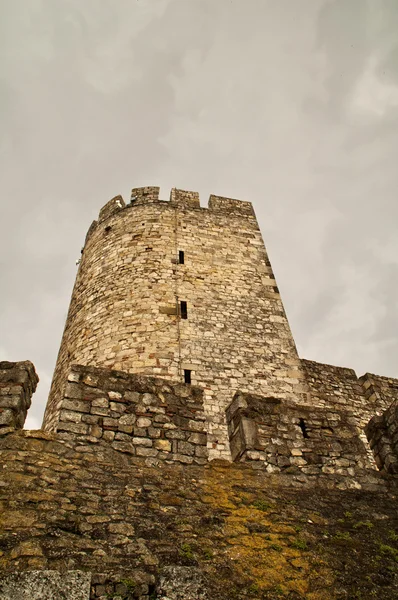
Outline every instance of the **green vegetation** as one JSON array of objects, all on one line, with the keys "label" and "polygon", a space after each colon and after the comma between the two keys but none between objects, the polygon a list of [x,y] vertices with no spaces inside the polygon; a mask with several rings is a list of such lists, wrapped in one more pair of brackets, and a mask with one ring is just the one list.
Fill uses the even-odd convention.
[{"label": "green vegetation", "polygon": [[194,559],[194,555],[193,550],[190,544],[186,543],[185,543],[180,546],[180,555],[189,560],[193,560]]},{"label": "green vegetation", "polygon": [[354,527],[352,528],[357,529],[364,528],[368,529],[372,529],[374,526],[372,522],[368,521],[360,521],[352,526]]},{"label": "green vegetation", "polygon": [[308,546],[306,540],[302,539],[303,538],[299,538],[297,539],[292,541],[290,545],[294,548],[296,549],[303,550],[308,550]]},{"label": "green vegetation", "polygon": [[134,580],[130,579],[122,579],[121,582],[127,589],[129,592],[134,590],[136,586],[136,584]]},{"label": "green vegetation", "polygon": [[351,541],[352,539],[351,535],[348,531],[342,532],[343,531],[338,531],[333,538],[334,540],[338,540]]},{"label": "green vegetation", "polygon": [[398,542],[398,534],[393,530],[389,530],[388,535],[388,539],[393,542]]},{"label": "green vegetation", "polygon": [[264,512],[268,511],[271,507],[271,505],[265,501],[263,500],[258,500],[254,502],[253,501],[252,506],[255,508],[259,510]]},{"label": "green vegetation", "polygon": [[383,544],[379,544],[379,549],[380,553],[393,559],[397,562],[398,562],[398,550],[388,545]]}]

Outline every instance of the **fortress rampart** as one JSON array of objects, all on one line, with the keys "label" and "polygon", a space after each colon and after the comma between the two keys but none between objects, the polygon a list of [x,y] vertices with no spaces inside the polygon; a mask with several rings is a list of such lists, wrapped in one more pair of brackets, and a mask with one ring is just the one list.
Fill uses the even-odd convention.
[{"label": "fortress rampart", "polygon": [[0,599],[147,600],[346,600],[375,597],[386,600],[398,597],[398,521],[396,507],[398,475],[398,380],[367,373],[358,379],[353,370],[299,359],[251,203],[211,195],[208,208],[200,207],[198,193],[173,189],[169,201],[160,200],[158,187],[133,188],[129,205],[118,195],[105,205],[88,231],[76,279],[45,416],[42,431],[22,430],[38,379],[30,361],[0,364]]}]

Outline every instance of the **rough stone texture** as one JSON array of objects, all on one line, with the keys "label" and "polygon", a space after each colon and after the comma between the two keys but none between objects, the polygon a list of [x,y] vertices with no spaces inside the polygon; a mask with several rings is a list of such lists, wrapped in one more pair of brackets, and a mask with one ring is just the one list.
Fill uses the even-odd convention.
[{"label": "rough stone texture", "polygon": [[357,419],[358,425],[363,429],[373,415],[382,413],[398,395],[398,380],[366,374],[358,379],[353,369],[334,366],[303,359],[302,363],[311,396],[311,403],[324,409],[334,408],[352,411]]},{"label": "rough stone texture", "polygon": [[200,203],[199,194],[196,192],[180,190],[175,188],[172,188],[170,196],[170,203],[177,207],[181,207],[199,209],[200,207]]},{"label": "rough stone texture", "polygon": [[398,399],[398,379],[390,378],[367,373],[359,378],[363,391],[366,400],[367,414],[364,419],[368,416],[370,419],[375,413],[379,415],[387,409],[392,403]]},{"label": "rough stone texture", "polygon": [[354,370],[315,362],[302,359],[302,363],[310,393],[310,404],[325,409],[323,410],[338,409],[351,411],[355,418],[360,432],[360,437],[367,450],[367,460],[368,466],[375,466],[374,457],[365,434],[365,426],[374,415],[379,415],[386,410],[398,393],[398,380],[389,378],[366,374],[358,379]]},{"label": "rough stone texture", "polygon": [[61,408],[57,431],[63,439],[68,439],[82,446],[88,443],[111,444],[114,449],[135,456],[145,456],[151,464],[161,460],[203,464],[207,462],[207,435],[203,410],[203,391],[192,386],[165,380],[84,366],[74,365],[69,375]]},{"label": "rough stone texture", "polygon": [[9,574],[4,577],[0,577],[0,600],[89,600],[90,596],[91,573],[87,573],[79,571],[72,571],[61,573],[57,571],[32,571]]},{"label": "rough stone texture", "polygon": [[284,472],[273,474],[254,469],[247,463],[210,462],[205,465],[182,465],[160,461],[156,466],[147,466],[145,458],[115,451],[110,444],[100,445],[87,441],[84,447],[58,434],[20,430],[0,437],[0,573],[3,578],[9,574],[51,570],[62,573],[73,570],[91,573],[91,598],[106,600],[117,597],[153,600],[173,585],[173,573],[181,586],[183,578],[174,567],[192,567],[201,573],[209,598],[220,600],[300,600],[352,600],[359,597],[391,600],[398,595],[398,517],[396,507],[397,477],[373,472],[374,491],[339,489],[338,484],[348,478],[338,474],[326,474],[309,490],[301,474]]},{"label": "rough stone texture", "polygon": [[100,223],[117,212],[125,207],[125,203],[122,196],[118,195],[112,199],[100,210],[98,222]]},{"label": "rough stone texture", "polygon": [[206,583],[204,580],[203,574],[199,569],[194,567],[174,566],[164,568],[160,576],[160,581],[157,590],[157,596],[158,600],[209,600]]},{"label": "rough stone texture", "polygon": [[148,187],[133,188],[131,194],[131,204],[145,204],[157,202],[159,201],[159,192],[160,188],[155,186],[146,186]]},{"label": "rough stone texture", "polygon": [[398,474],[398,399],[381,415],[373,417],[367,425],[365,430],[375,457],[378,468],[392,474]]},{"label": "rough stone texture", "polygon": [[[209,209],[200,207],[197,193],[173,189],[170,202],[158,200],[159,188],[134,188],[130,205],[120,209],[115,198],[102,209],[99,221],[90,228],[76,280],[44,421],[46,431],[56,430],[67,377],[71,364],[75,363],[184,381],[184,370],[190,370],[192,383],[205,389],[204,403],[209,437],[210,457],[230,457],[225,412],[236,390],[276,397],[294,402],[303,402],[307,397],[307,387],[272,270],[251,203],[217,196],[210,197]],[[178,306],[181,301],[187,302],[188,318],[182,320]],[[184,265],[178,262],[179,250],[185,253]]]},{"label": "rough stone texture", "polygon": [[38,378],[33,365],[30,361],[12,362],[2,361],[0,364],[0,434],[6,432],[9,428],[14,429],[23,428],[27,413],[31,403],[31,398],[36,388],[38,382]]},{"label": "rough stone texture", "polygon": [[367,483],[367,474],[364,470],[367,465],[367,455],[365,446],[360,438],[356,420],[351,412],[333,409],[325,410],[309,406],[290,404],[277,399],[237,393],[227,411],[227,420],[229,428],[232,457],[234,461],[254,461],[258,468],[263,468],[270,472],[294,472],[304,474],[309,483],[314,478],[319,479],[325,474],[337,474],[347,477],[346,482],[336,481],[336,485],[359,488]]}]

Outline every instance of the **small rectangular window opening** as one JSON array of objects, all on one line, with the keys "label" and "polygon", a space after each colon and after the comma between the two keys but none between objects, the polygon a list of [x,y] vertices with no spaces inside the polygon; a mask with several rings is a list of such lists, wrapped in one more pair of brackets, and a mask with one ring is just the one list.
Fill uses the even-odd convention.
[{"label": "small rectangular window opening", "polygon": [[185,369],[184,372],[184,382],[187,384],[191,384],[191,370]]},{"label": "small rectangular window opening", "polygon": [[181,251],[180,249],[178,259],[179,264],[184,264],[185,260],[184,262],[184,251]]},{"label": "small rectangular window opening", "polygon": [[181,301],[180,304],[180,315],[181,319],[186,319],[188,318],[187,313],[187,302],[185,301]]}]

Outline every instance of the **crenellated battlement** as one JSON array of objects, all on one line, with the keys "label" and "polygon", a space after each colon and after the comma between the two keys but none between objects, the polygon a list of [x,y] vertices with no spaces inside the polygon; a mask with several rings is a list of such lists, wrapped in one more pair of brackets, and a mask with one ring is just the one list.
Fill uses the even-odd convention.
[{"label": "crenellated battlement", "polygon": [[172,188],[170,195],[170,203],[184,208],[191,208],[196,209],[200,208],[200,204],[199,193],[197,192],[182,190],[176,188]]},{"label": "crenellated battlement", "polygon": [[229,198],[215,195],[210,195],[208,206],[209,210],[220,212],[227,214],[235,214],[237,213],[241,215],[254,216],[254,210],[251,202],[234,199]]},{"label": "crenellated battlement", "polygon": [[152,203],[159,201],[159,196],[160,188],[155,186],[149,186],[145,187],[133,188],[131,192],[131,203],[132,205]]},{"label": "crenellated battlement", "polygon": [[127,205],[120,194],[110,200],[100,209],[99,216],[97,221],[93,221],[87,233],[85,243],[97,227],[97,226],[124,209],[131,208],[136,206],[151,205],[158,203],[175,208],[183,210],[197,210],[210,211],[228,217],[255,217],[255,213],[251,202],[214,195],[210,195],[208,205],[208,207],[201,207],[199,194],[198,192],[172,188],[170,194],[169,201],[160,199],[160,188],[155,186],[140,187],[133,188],[131,192],[131,201]]},{"label": "crenellated battlement", "polygon": [[117,195],[105,204],[101,209],[99,215],[99,222],[103,221],[116,212],[120,211],[126,206],[124,201],[121,195]]},{"label": "crenellated battlement", "polygon": [[[255,216],[254,210],[251,202],[214,195],[210,195],[208,204],[208,208],[201,207],[199,194],[198,192],[172,188],[169,199],[170,206],[183,209],[196,209],[207,210],[223,214],[226,216]],[[132,188],[130,205],[126,205],[121,195],[116,196],[106,203],[100,210],[98,221],[94,221],[87,235],[87,239],[92,231],[97,225],[124,208],[139,206],[161,202],[163,204],[168,202],[160,199],[160,188],[155,186]]]}]

